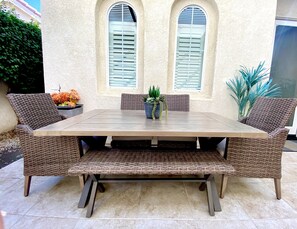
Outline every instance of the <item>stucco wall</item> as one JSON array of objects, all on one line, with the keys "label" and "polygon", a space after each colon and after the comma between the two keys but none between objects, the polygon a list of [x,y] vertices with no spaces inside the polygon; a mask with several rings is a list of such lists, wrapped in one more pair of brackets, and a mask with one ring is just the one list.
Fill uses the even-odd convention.
[{"label": "stucco wall", "polygon": [[7,89],[7,87],[4,83],[0,81],[0,124],[0,133],[2,133],[8,131],[13,130],[17,124],[17,119],[16,115],[13,110],[11,106],[6,97],[8,87]]},{"label": "stucco wall", "polygon": [[277,5],[277,11],[276,15],[277,17],[286,18],[290,18],[297,19],[297,0],[278,0]]},{"label": "stucco wall", "polygon": [[[140,42],[138,55],[140,55],[138,74],[140,78],[138,88],[130,91],[144,93],[150,85],[160,85],[162,93],[173,93],[170,82],[173,64],[172,57],[174,42],[172,38],[176,29],[176,20],[174,16],[183,4],[198,4],[206,10],[208,21],[207,59],[204,74],[205,80],[204,91],[197,93],[190,93],[191,99],[191,110],[198,111],[211,111],[235,119],[237,118],[236,104],[229,95],[225,82],[234,75],[241,64],[250,67],[255,66],[261,61],[266,61],[267,67],[270,65],[273,47],[275,19],[277,0],[251,0],[247,1],[235,0],[187,0],[183,1],[173,0],[162,1],[158,0],[127,0],[137,13],[138,21],[138,36],[140,36]],[[108,8],[117,1],[113,0],[100,1],[86,0],[82,1],[64,0],[41,0],[43,29],[42,30],[45,80],[46,92],[52,92],[60,84],[63,90],[74,88],[78,90],[81,95],[85,111],[95,108],[120,108],[120,93],[124,91],[110,90],[105,85],[106,74],[107,36],[107,25],[106,20]]]}]

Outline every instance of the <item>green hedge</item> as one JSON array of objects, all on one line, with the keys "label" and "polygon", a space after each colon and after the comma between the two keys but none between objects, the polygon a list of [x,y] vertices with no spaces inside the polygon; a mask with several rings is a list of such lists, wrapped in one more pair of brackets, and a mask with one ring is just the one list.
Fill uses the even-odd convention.
[{"label": "green hedge", "polygon": [[10,88],[10,92],[19,93],[33,93],[44,92],[43,62],[42,57],[41,31],[37,24],[31,23],[27,23],[17,18],[13,13],[2,9],[0,12],[0,80],[4,81]]}]

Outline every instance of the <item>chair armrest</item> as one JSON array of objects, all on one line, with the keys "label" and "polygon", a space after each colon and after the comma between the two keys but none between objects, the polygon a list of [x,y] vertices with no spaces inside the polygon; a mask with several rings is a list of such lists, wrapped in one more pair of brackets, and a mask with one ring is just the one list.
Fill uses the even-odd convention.
[{"label": "chair armrest", "polygon": [[278,128],[268,134],[268,138],[270,139],[271,138],[275,138],[279,137],[284,138],[284,137],[286,138],[288,134],[289,130],[285,128]]},{"label": "chair armrest", "polygon": [[285,144],[288,132],[288,129],[282,128],[278,128],[268,134],[268,138],[262,139],[257,138],[253,139],[245,138],[229,138],[227,157],[227,160],[233,165],[236,170],[236,176],[250,177],[261,178],[281,178],[281,160],[282,156],[283,148]]},{"label": "chair armrest", "polygon": [[[279,153],[281,153],[285,143],[289,130],[285,128],[278,128],[268,134],[268,138],[263,139],[241,138],[229,138],[228,147],[228,153],[231,152],[235,152],[235,154],[239,155],[239,152],[243,152],[246,157],[248,151],[252,156],[253,157],[256,151],[257,152],[261,152],[262,155],[266,152],[279,151]],[[252,146],[252,151],[251,149]]]},{"label": "chair armrest", "polygon": [[[38,163],[46,161],[50,165],[61,165],[61,169],[66,164],[77,162],[81,156],[81,146],[78,137],[70,136],[33,136],[33,129],[27,125],[23,125],[19,124],[16,128],[17,134],[20,140],[20,144],[24,157],[25,163],[30,161],[30,165],[38,165]],[[64,173],[67,174],[67,168],[65,168]],[[24,174],[29,174],[27,169]],[[47,174],[45,170],[44,174]]]},{"label": "chair armrest", "polygon": [[22,124],[18,124],[16,127],[16,130],[19,136],[21,133],[25,133],[31,136],[33,136],[33,130],[30,126]]}]

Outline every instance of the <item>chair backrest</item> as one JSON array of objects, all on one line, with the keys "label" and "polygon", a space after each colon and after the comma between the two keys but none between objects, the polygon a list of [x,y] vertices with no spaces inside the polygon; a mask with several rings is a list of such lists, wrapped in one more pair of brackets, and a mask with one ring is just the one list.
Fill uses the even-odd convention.
[{"label": "chair backrest", "polygon": [[168,106],[168,110],[173,111],[183,111],[188,112],[190,108],[190,100],[189,95],[185,94],[179,94],[175,95],[169,94],[171,95],[167,94],[169,95],[163,95],[166,97],[166,101]]},{"label": "chair backrest", "polygon": [[[129,94],[123,93],[121,96],[121,109],[124,110],[144,110],[144,106],[143,97],[147,95],[148,94]],[[189,111],[189,104],[190,102],[189,95],[185,94],[171,95],[167,94],[169,95],[164,95],[166,99],[169,111]]]},{"label": "chair backrest", "polygon": [[39,94],[8,94],[7,97],[16,114],[18,118],[20,123],[30,126],[34,130],[45,126],[62,120],[61,116],[60,116],[56,107],[50,95],[46,93],[41,93]]},{"label": "chair backrest", "polygon": [[246,121],[246,124],[270,133],[277,128],[284,128],[293,112],[297,104],[297,99],[293,98],[275,98],[259,97],[256,101]]},{"label": "chair backrest", "polygon": [[143,97],[146,95],[144,94],[130,94],[122,93],[121,96],[121,110],[144,110],[144,106]]}]

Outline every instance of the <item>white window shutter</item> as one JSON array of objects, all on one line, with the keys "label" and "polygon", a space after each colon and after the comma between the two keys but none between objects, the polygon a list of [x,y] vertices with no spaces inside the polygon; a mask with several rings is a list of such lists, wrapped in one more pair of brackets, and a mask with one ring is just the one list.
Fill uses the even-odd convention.
[{"label": "white window shutter", "polygon": [[[114,20],[109,20],[109,87],[124,87],[135,88],[136,86],[136,37],[137,33],[136,22],[134,22],[129,19],[127,21],[123,21],[126,16],[124,15],[129,15],[129,11],[127,5],[121,4],[114,7],[117,7],[117,12],[109,17]],[[119,6],[120,6],[122,10],[118,10]],[[112,16],[115,18],[111,18]]]},{"label": "white window shutter", "polygon": [[204,51],[205,35],[205,27],[206,19],[203,11],[196,7],[191,6],[186,8],[181,14],[179,18],[178,32],[177,36],[176,57],[175,68],[174,85],[174,89],[181,90],[179,89],[192,90],[201,90],[202,72]]}]

